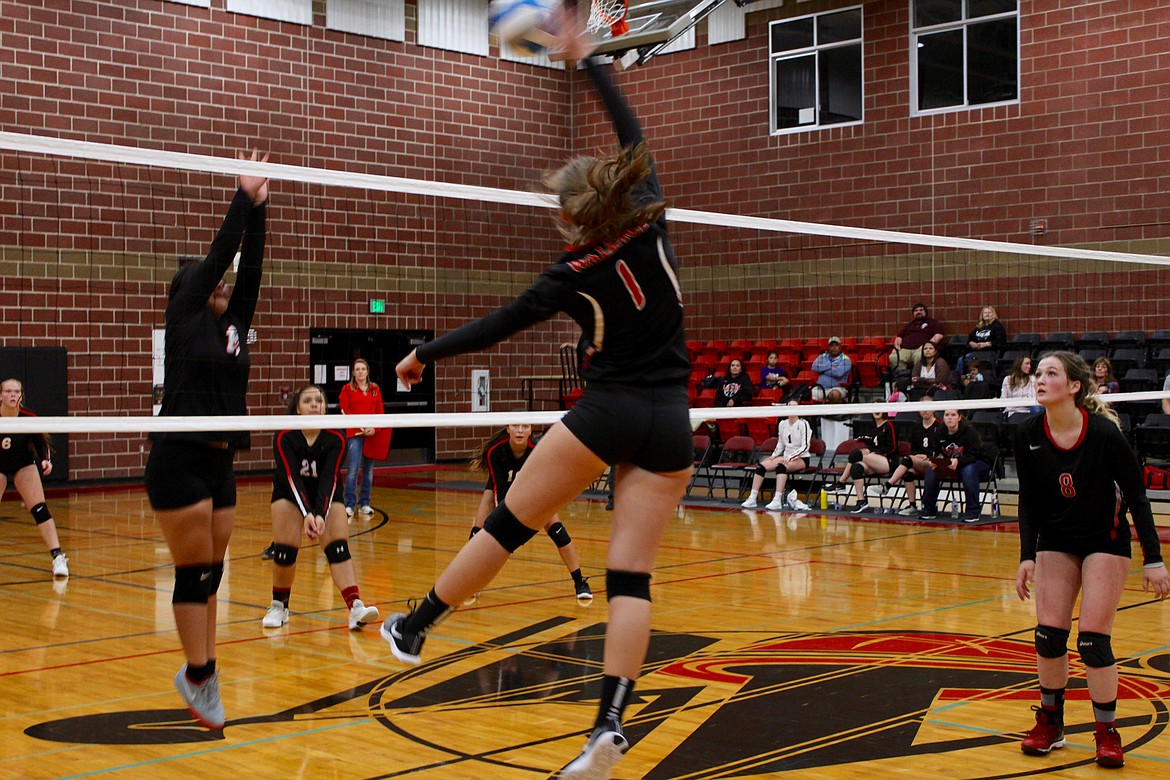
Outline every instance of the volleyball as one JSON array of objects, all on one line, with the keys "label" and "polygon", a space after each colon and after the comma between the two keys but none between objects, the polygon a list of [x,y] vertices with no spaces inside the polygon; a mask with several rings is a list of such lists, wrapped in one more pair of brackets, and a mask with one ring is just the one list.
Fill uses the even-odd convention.
[{"label": "volleyball", "polygon": [[489,27],[502,43],[506,43],[517,53],[523,56],[532,56],[546,48],[552,39],[552,33],[546,29],[561,0],[492,0],[489,6]]}]

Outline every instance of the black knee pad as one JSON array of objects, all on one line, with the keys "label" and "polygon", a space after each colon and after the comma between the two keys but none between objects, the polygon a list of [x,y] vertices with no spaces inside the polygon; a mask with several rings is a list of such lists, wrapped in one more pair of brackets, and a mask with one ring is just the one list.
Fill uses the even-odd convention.
[{"label": "black knee pad", "polygon": [[615,597],[624,596],[650,601],[650,585],[651,575],[647,573],[607,569],[606,576],[607,600],[611,600]]},{"label": "black knee pad", "polygon": [[908,469],[913,469],[913,461],[911,457],[907,456],[903,456],[899,461],[899,465]]},{"label": "black knee pad", "polygon": [[865,473],[863,464],[859,462],[851,464],[850,469],[850,478],[855,480],[864,478]]},{"label": "black knee pad", "polygon": [[1035,632],[1035,646],[1037,654],[1041,657],[1054,659],[1063,657],[1067,652],[1067,642],[1070,635],[1069,630],[1043,625],[1037,625]]},{"label": "black knee pad", "polygon": [[1111,635],[1086,631],[1080,631],[1077,640],[1077,648],[1086,667],[1095,668],[1102,668],[1114,665],[1116,661],[1111,646]]},{"label": "black knee pad", "polygon": [[783,464],[778,464],[775,468],[775,474],[787,474],[788,472],[786,466]]},{"label": "black knee pad", "polygon": [[561,522],[556,522],[549,527],[546,532],[549,537],[559,549],[568,546],[572,541],[571,537]]},{"label": "black knee pad", "polygon": [[224,563],[221,561],[210,566],[210,575],[208,585],[209,597],[217,594],[224,572]]},{"label": "black knee pad", "polygon": [[764,477],[767,473],[767,469],[761,464],[757,464],[753,469],[755,473],[761,477]]},{"label": "black knee pad", "polygon": [[273,563],[278,566],[287,567],[291,566],[295,564],[299,553],[299,548],[295,546],[278,543],[273,543]]},{"label": "black knee pad", "polygon": [[338,564],[351,559],[351,555],[347,539],[342,539],[327,543],[323,547],[324,555],[330,564]]},{"label": "black knee pad", "polygon": [[53,519],[46,503],[41,502],[31,508],[30,513],[37,525],[44,523]]},{"label": "black knee pad", "polygon": [[472,538],[483,529],[478,526],[472,526],[469,532],[468,538],[469,540]]},{"label": "black knee pad", "polygon": [[211,571],[209,565],[175,567],[175,581],[172,599],[172,604],[188,603],[207,604],[210,595]]},{"label": "black knee pad", "polygon": [[510,554],[526,543],[536,534],[538,530],[527,527],[516,518],[504,502],[500,502],[489,515],[485,521],[483,529],[490,535]]},{"label": "black knee pad", "polygon": [[860,449],[857,449],[850,452],[848,456],[848,463],[855,464],[860,462],[864,456]]}]

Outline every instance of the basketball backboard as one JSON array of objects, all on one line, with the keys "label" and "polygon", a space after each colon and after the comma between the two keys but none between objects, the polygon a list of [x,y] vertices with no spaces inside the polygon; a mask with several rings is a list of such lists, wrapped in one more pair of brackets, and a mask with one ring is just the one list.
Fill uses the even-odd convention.
[{"label": "basketball backboard", "polygon": [[621,59],[624,65],[642,64],[676,38],[686,32],[721,4],[733,0],[630,0],[626,21],[630,30],[619,37],[613,37],[608,29],[602,30],[602,40],[596,51]]}]

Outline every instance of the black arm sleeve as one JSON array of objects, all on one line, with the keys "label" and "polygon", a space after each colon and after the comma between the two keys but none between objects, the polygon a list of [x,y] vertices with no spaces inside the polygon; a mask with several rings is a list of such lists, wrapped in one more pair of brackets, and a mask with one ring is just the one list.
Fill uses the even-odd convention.
[{"label": "black arm sleeve", "polygon": [[1113,478],[1120,489],[1125,503],[1128,507],[1142,548],[1144,563],[1149,564],[1163,561],[1159,538],[1152,514],[1151,506],[1142,477],[1142,471],[1134,452],[1119,430],[1111,431],[1107,445],[1110,451],[1108,461],[1114,469]]},{"label": "black arm sleeve", "polygon": [[1014,445],[1019,484],[1018,520],[1020,540],[1020,561],[1035,560],[1037,551],[1038,535],[1038,527],[1036,519],[1039,515],[1036,505],[1036,491],[1032,460],[1026,438],[1020,430],[1017,435]]},{"label": "black arm sleeve", "polygon": [[204,260],[191,270],[189,277],[176,294],[168,309],[185,313],[199,310],[205,306],[208,299],[231,265],[244,233],[246,224],[253,207],[249,195],[238,189],[221,226]]},{"label": "black arm sleeve", "polygon": [[[631,148],[644,140],[644,134],[633,112],[603,67],[594,58],[586,58],[585,68],[612,119],[620,143],[623,147]],[[662,192],[653,160],[650,161],[651,172],[646,183],[649,193],[654,199],[661,200]]]},{"label": "black arm sleeve", "polygon": [[330,430],[323,430],[318,433],[319,437],[328,437],[329,444],[322,462],[318,464],[318,473],[317,492],[313,509],[314,513],[324,518],[327,514],[338,484],[343,451],[346,445],[344,438],[338,431]]},{"label": "black arm sleeve", "polygon": [[[262,265],[266,236],[266,204],[252,205],[247,215],[241,254],[241,258],[235,284],[228,306],[239,318],[246,330],[250,326],[257,305],[262,276]],[[247,334],[240,334],[243,339]]]},{"label": "black arm sleeve", "polygon": [[514,301],[479,319],[465,325],[417,348],[416,354],[419,361],[425,364],[447,357],[485,349],[526,328],[550,318],[561,310],[563,298],[567,285],[553,276],[554,267],[541,276],[533,286]]}]

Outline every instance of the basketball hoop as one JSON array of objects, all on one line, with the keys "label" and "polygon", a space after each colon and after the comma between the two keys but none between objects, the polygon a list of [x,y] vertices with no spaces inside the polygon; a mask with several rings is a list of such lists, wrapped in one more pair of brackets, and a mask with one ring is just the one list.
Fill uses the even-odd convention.
[{"label": "basketball hoop", "polygon": [[618,37],[625,34],[629,29],[626,19],[628,8],[628,0],[592,0],[590,13],[586,28],[589,32],[599,32],[604,28],[608,26],[612,37]]}]

